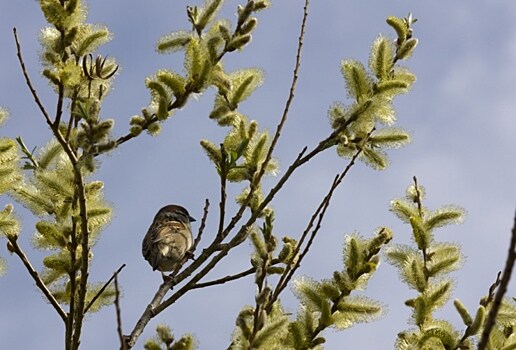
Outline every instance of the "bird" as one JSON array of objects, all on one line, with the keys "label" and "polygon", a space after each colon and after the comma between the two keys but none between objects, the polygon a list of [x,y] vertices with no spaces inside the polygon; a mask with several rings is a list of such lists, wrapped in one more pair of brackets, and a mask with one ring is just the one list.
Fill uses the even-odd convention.
[{"label": "bird", "polygon": [[193,245],[193,238],[190,223],[196,221],[188,212],[185,208],[179,205],[170,204],[165,206],[158,211],[143,240],[142,245],[142,254],[152,267],[153,271],[158,270],[162,272],[176,271],[181,265],[185,256],[186,256]]}]

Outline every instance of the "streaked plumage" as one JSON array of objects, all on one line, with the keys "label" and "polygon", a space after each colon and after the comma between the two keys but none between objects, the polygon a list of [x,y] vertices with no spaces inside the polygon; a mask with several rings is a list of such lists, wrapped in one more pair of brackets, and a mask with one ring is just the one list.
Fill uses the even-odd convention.
[{"label": "streaked plumage", "polygon": [[190,225],[195,219],[191,217],[186,209],[177,205],[167,205],[158,211],[142,242],[142,254],[154,270],[164,271],[173,271],[178,268],[185,255],[192,247],[193,243],[193,239]]}]

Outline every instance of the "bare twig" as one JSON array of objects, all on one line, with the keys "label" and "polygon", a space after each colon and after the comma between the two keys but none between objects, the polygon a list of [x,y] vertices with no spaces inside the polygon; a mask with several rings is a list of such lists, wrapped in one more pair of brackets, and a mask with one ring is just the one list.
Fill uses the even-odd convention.
[{"label": "bare twig", "polygon": [[516,214],[515,216],[507,258],[504,270],[492,305],[487,318],[478,347],[478,350],[485,350],[489,340],[490,333],[495,324],[497,314],[502,302],[503,297],[507,290],[508,285],[516,259]]},{"label": "bare twig", "polygon": [[[295,249],[292,259],[291,264],[287,264],[287,267],[285,271],[282,275],[272,295],[268,307],[268,311],[270,309],[281,293],[286,287],[296,271],[299,267],[303,259],[308,252],[321,226],[321,224],[331,200],[333,194],[337,187],[340,185],[344,178],[355,163],[357,159],[362,152],[362,147],[355,154],[341,174],[336,176],[328,192],[312,216]],[[312,231],[309,239],[302,253],[297,257],[303,243],[315,223],[317,216],[318,218],[315,227]],[[369,138],[374,129],[366,136]],[[295,264],[293,259],[297,259]]]},{"label": "bare twig", "polygon": [[126,265],[127,264],[122,264],[118,270],[114,272],[112,276],[103,286],[91,300],[87,305],[84,310],[85,315],[94,303],[100,296],[105,290],[113,280],[117,278],[117,276]]},{"label": "bare twig", "polygon": [[194,241],[192,249],[191,248],[192,253],[195,251],[202,237],[205,227],[210,203],[208,199],[205,200],[205,205],[203,211],[203,215],[200,226],[199,227],[198,233]]},{"label": "bare twig", "polygon": [[[303,16],[298,41],[296,57],[292,80],[289,93],[281,119],[276,128],[276,130],[267,153],[266,157],[261,165],[258,173],[251,182],[249,192],[247,196],[244,200],[239,210],[232,219],[228,225],[221,234],[222,239],[226,237],[229,233],[236,225],[241,218],[248,204],[252,198],[259,184],[272,157],[273,152],[281,134],[281,132],[288,118],[290,107],[293,101],[298,79],[299,72],[301,65],[301,56],[304,39],[306,24],[308,16],[308,10],[309,0],[305,0]],[[264,205],[261,205],[257,212],[261,212],[268,203]],[[289,174],[286,178],[287,178],[291,175]]]},{"label": "bare twig", "polygon": [[44,117],[48,125],[52,128],[53,124],[50,116],[43,105],[37,93],[37,92],[33,86],[29,76],[22,56],[21,47],[18,37],[16,27],[14,27],[13,30],[14,37],[17,50],[17,54],[18,60],[20,65],[28,87],[36,103]]},{"label": "bare twig", "polygon": [[54,297],[40,277],[37,271],[33,267],[28,258],[21,248],[18,244],[15,238],[10,238],[8,235],[9,244],[10,242],[9,249],[17,255],[22,261],[29,273],[32,277],[38,287],[49,301],[54,308],[65,323],[66,324],[68,316]]},{"label": "bare twig", "polygon": [[194,284],[190,289],[198,289],[211,286],[223,284],[232,281],[248,276],[256,272],[256,268],[255,267],[251,267],[251,268],[236,274],[226,276],[215,280],[199,283]]},{"label": "bare twig", "polygon": [[125,264],[114,274],[115,297],[115,305],[117,324],[117,331],[119,338],[121,346],[121,350],[127,350],[127,345],[124,338],[122,328],[121,308],[120,305],[120,293],[118,285],[118,273]]},{"label": "bare twig", "polygon": [[[416,194],[415,201],[417,205],[419,216],[423,221],[424,218],[424,213],[422,203],[422,196],[420,188],[418,184],[417,177],[413,175],[414,186]],[[429,277],[428,268],[428,260],[427,249],[423,247],[421,250],[422,251],[423,259],[423,271],[425,279],[428,281]]]},{"label": "bare twig", "polygon": [[220,169],[220,198],[219,209],[220,213],[219,220],[219,226],[217,232],[217,238],[223,239],[222,234],[224,226],[225,217],[226,201],[227,196],[226,189],[228,168],[227,165],[227,153],[224,147],[223,142],[220,145],[221,154]]},{"label": "bare twig", "polygon": [[501,277],[502,271],[497,272],[497,276],[495,282],[491,285],[489,289],[487,298],[481,300],[480,305],[487,307],[493,300],[495,295],[496,289],[500,284],[501,282]]},{"label": "bare twig", "polygon": [[[72,225],[71,229],[70,238],[71,243],[69,251],[70,255],[71,266],[76,266],[77,256],[76,252],[77,244],[77,218],[72,215]],[[76,278],[77,274],[77,269],[72,269],[69,274],[70,282],[70,296],[69,315],[75,315],[75,298],[77,290],[77,282]],[[72,343],[74,320],[74,316],[68,318],[68,321],[65,332],[65,350],[70,349]],[[77,207],[77,195],[75,192],[72,202],[72,210],[76,211]]]},{"label": "bare twig", "polygon": [[276,145],[280,137],[283,127],[287,120],[291,105],[293,101],[295,92],[297,86],[297,82],[301,65],[301,57],[305,33],[305,30],[309,12],[308,11],[309,4],[309,0],[305,0],[304,10],[303,15],[298,41],[296,57],[292,80],[290,88],[288,97],[285,105],[282,117],[277,127],[266,157],[264,161],[261,166],[260,173],[258,178],[262,177],[265,170],[272,157],[273,152]]}]

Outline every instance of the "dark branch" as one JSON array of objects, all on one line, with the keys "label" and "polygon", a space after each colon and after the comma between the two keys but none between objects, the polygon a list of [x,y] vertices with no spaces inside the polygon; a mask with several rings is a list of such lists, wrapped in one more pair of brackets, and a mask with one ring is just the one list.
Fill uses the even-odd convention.
[{"label": "dark branch", "polygon": [[[311,218],[296,247],[292,259],[297,259],[295,264],[287,264],[287,268],[281,277],[272,295],[268,307],[268,311],[270,309],[281,293],[286,287],[308,252],[320,228],[333,194],[337,187],[340,185],[344,178],[355,163],[362,151],[361,147],[355,154],[341,174],[336,176],[327,194],[323,199]],[[297,257],[303,243],[310,232],[316,220],[317,217],[317,222],[302,253]],[[374,129],[366,136],[369,138]]]},{"label": "dark branch", "polygon": [[224,277],[215,280],[199,283],[194,284],[190,289],[197,289],[211,286],[223,284],[232,281],[248,276],[256,272],[256,268],[252,267],[248,269],[239,273],[232,275],[228,275]]},{"label": "dark branch", "polygon": [[209,206],[210,204],[208,199],[205,200],[205,205],[203,211],[203,215],[200,226],[199,227],[198,233],[194,241],[194,243],[191,251],[194,252],[199,244],[206,225],[206,222],[208,214]]},{"label": "dark branch", "polygon": [[486,350],[489,339],[490,333],[495,324],[497,314],[500,308],[504,294],[506,293],[508,285],[516,259],[516,214],[515,216],[507,258],[504,270],[491,308],[486,321],[478,347],[478,350]]},{"label": "dark branch", "polygon": [[65,323],[66,324],[68,316],[54,297],[40,277],[37,271],[33,267],[28,258],[21,248],[17,243],[16,238],[7,237],[9,241],[9,250],[16,254],[22,261],[29,273],[31,275],[39,289],[40,289]]},{"label": "dark branch", "polygon": [[118,270],[114,272],[112,276],[103,286],[91,300],[85,308],[84,313],[85,315],[94,303],[100,296],[105,290],[113,280],[117,278],[117,276],[126,265],[127,264],[122,264]]},{"label": "dark branch", "polygon": [[29,76],[22,56],[21,47],[18,37],[16,28],[14,26],[13,31],[17,52],[18,61],[20,65],[27,85],[35,101],[41,112],[44,116],[47,123],[53,129],[53,124],[50,116],[43,105],[33,85]]},{"label": "dark branch", "polygon": [[127,345],[124,338],[122,328],[121,308],[120,305],[120,293],[118,285],[118,277],[117,275],[118,273],[125,264],[114,274],[115,298],[115,305],[117,324],[117,331],[119,338],[121,346],[121,350],[127,350]]}]

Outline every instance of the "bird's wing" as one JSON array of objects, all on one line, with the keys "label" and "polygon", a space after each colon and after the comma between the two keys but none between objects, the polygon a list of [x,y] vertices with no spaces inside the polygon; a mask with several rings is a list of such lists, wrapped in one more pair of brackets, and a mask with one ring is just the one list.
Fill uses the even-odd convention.
[{"label": "bird's wing", "polygon": [[158,243],[159,242],[165,239],[171,235],[176,234],[182,230],[185,229],[185,225],[182,223],[178,221],[168,221],[166,222],[161,225],[153,232],[150,240],[152,244]]}]

